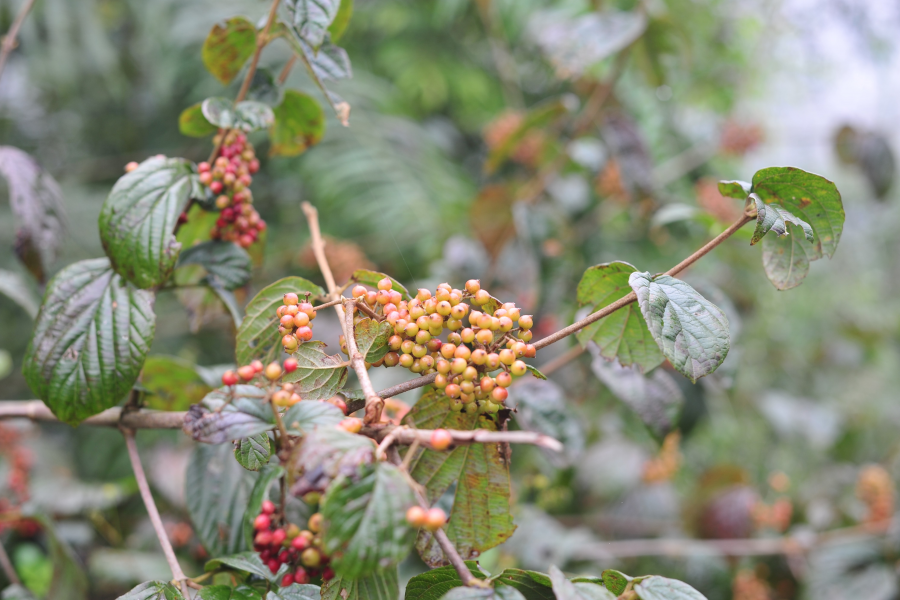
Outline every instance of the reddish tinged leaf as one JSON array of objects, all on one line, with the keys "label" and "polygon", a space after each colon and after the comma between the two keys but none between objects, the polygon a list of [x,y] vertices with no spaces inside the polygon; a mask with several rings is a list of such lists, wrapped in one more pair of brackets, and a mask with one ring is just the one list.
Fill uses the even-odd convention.
[{"label": "reddish tinged leaf", "polygon": [[215,24],[204,42],[201,52],[203,62],[207,69],[222,83],[226,85],[232,81],[256,49],[256,30],[252,23],[242,17],[234,17],[222,23]]}]

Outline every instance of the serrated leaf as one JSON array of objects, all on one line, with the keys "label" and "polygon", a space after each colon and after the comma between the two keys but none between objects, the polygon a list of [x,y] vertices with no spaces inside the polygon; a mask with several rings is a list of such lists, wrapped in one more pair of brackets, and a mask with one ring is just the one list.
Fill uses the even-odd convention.
[{"label": "serrated leaf", "polygon": [[684,395],[672,377],[663,370],[657,370],[648,375],[641,374],[635,367],[623,367],[615,361],[611,363],[599,356],[596,348],[593,344],[587,347],[594,357],[591,365],[593,372],[614,395],[638,415],[655,437],[661,439],[676,427],[685,401]]},{"label": "serrated leaf", "polygon": [[218,557],[207,562],[205,566],[205,572],[220,570],[224,567],[251,574],[267,580],[271,580],[273,576],[270,570],[261,560],[258,553],[254,551],[246,551],[224,556]]},{"label": "serrated leaf", "polygon": [[[510,487],[509,470],[500,444],[475,444],[456,448],[449,452],[422,451],[414,460],[410,472],[415,480],[425,486],[429,502],[436,502],[453,483],[457,482],[454,498],[446,533],[464,559],[475,557],[506,540],[515,529],[509,507]],[[496,425],[490,418],[451,411],[449,398],[436,390],[424,394],[404,419],[404,423],[423,429],[439,428],[465,430],[480,428],[496,431]],[[427,564],[434,567],[444,563],[444,556],[432,535],[422,530],[417,541],[417,548]]]},{"label": "serrated leaf", "polygon": [[23,372],[31,388],[61,421],[74,425],[86,418],[118,404],[130,391],[139,374],[155,332],[155,316],[152,309],[153,293],[134,288],[112,270],[106,258],[78,262],[63,269],[49,283],[23,363]]},{"label": "serrated leaf", "polygon": [[303,472],[290,491],[299,498],[310,491],[324,491],[332,480],[343,474],[348,475],[356,473],[360,465],[372,462],[375,448],[371,440],[363,436],[351,434],[339,428],[323,426],[315,428],[305,436],[299,448],[291,458],[290,468]]},{"label": "serrated leaf", "polygon": [[15,272],[0,269],[0,293],[8,297],[21,307],[32,319],[36,318],[41,301],[41,298],[34,292],[30,283],[25,277]]},{"label": "serrated leaf", "polygon": [[292,23],[298,35],[307,43],[316,49],[322,44],[329,27],[337,16],[341,4],[340,0],[289,0],[287,4],[288,9],[292,16]]},{"label": "serrated leaf", "polygon": [[777,289],[786,290],[798,286],[809,272],[811,260],[816,260],[815,251],[805,241],[802,235],[790,235],[783,237],[766,236],[762,241],[763,259],[764,270],[768,278]]},{"label": "serrated leaf", "polygon": [[[454,566],[447,566],[429,570],[415,576],[408,581],[405,591],[405,598],[421,600],[440,600],[449,590],[464,585]],[[483,578],[484,574],[480,572],[475,561],[466,561],[466,565],[474,577]]]},{"label": "serrated leaf", "polygon": [[172,584],[167,582],[157,581],[152,581],[140,584],[116,600],[183,600],[183,596],[179,589]]},{"label": "serrated leaf", "polygon": [[549,572],[549,576],[552,582],[552,587],[557,600],[615,600],[617,597],[604,587],[595,583],[583,582],[575,582],[569,581],[561,571],[555,566],[551,566]]},{"label": "serrated leaf", "polygon": [[810,246],[814,251],[816,259],[826,256],[831,258],[836,250],[843,228],[845,216],[840,193],[832,182],[822,177],[794,167],[770,167],[756,172],[753,177],[753,191],[767,204],[778,203],[791,213],[807,222],[812,228],[816,242]]},{"label": "serrated leaf", "polygon": [[502,584],[498,584],[493,588],[459,587],[452,589],[443,596],[441,600],[524,600],[524,596],[516,589]]},{"label": "serrated leaf", "polygon": [[284,376],[284,381],[294,383],[296,387],[295,391],[305,400],[323,400],[334,396],[346,383],[349,373],[343,359],[338,355],[329,355],[324,350],[326,343],[314,340],[300,344],[298,348],[292,355],[298,362],[298,368],[293,372]]},{"label": "serrated leaf", "polygon": [[202,403],[191,406],[186,416],[183,428],[194,440],[209,444],[220,444],[260,434],[274,428],[274,418],[269,407],[265,402],[266,391],[251,385],[237,385],[230,388],[226,387],[220,388],[207,394]]},{"label": "serrated leaf", "polygon": [[491,578],[491,582],[499,582],[514,588],[519,591],[526,600],[555,600],[550,578],[545,574],[533,571],[512,568],[508,568],[499,574]]},{"label": "serrated leaf", "polygon": [[345,417],[342,411],[331,403],[320,401],[302,401],[289,408],[282,417],[282,421],[289,431],[296,431],[301,434],[310,432],[318,426],[333,426],[341,422]]},{"label": "serrated leaf", "polygon": [[718,191],[722,196],[744,200],[748,197],[752,190],[752,186],[750,183],[738,180],[723,180],[718,182]]},{"label": "serrated leaf", "polygon": [[386,321],[379,321],[369,318],[363,318],[358,321],[354,327],[355,336],[358,350],[364,357],[366,362],[372,363],[376,362],[385,356],[389,350],[388,343],[389,338],[393,335],[393,327]]},{"label": "serrated leaf", "polygon": [[338,12],[328,30],[331,35],[332,41],[336,43],[343,35],[348,25],[353,13],[353,8],[354,4],[353,0],[341,0]]},{"label": "serrated leaf", "polygon": [[[634,364],[644,373],[663,363],[664,357],[652,336],[637,306],[628,305],[582,329],[576,336],[583,346],[590,341],[596,342],[602,356],[608,360],[618,359],[620,363],[626,366]],[[627,279],[637,270],[628,263],[618,261],[589,267],[584,273],[577,289],[578,305],[591,307],[591,312],[595,312],[627,295],[632,291]]]},{"label": "serrated leaf", "polygon": [[186,206],[194,191],[194,174],[189,161],[176,158],[154,157],[144,161],[135,169],[118,180],[103,205],[99,219],[100,234],[104,249],[116,271],[128,280],[143,289],[159,286],[167,279],[177,261],[181,246],[172,233],[179,215]]},{"label": "serrated leaf", "polygon": [[179,117],[179,130],[181,134],[190,137],[203,138],[216,132],[218,128],[207,120],[202,111],[202,103],[197,103],[183,110]]},{"label": "serrated leaf", "polygon": [[774,204],[768,206],[756,193],[749,196],[754,200],[757,210],[757,225],[750,244],[755,245],[770,231],[775,232],[777,236],[782,237],[788,235],[787,222],[801,227],[807,240],[812,244],[814,240],[812,228],[806,222],[784,209]]},{"label": "serrated leaf", "polygon": [[212,389],[207,385],[191,363],[176,357],[158,355],[148,356],[144,364],[141,377],[141,385],[146,393],[144,399],[144,404],[147,408],[170,411],[183,411],[188,409],[191,405],[201,401]]},{"label": "serrated leaf", "polygon": [[260,514],[261,510],[262,504],[269,496],[269,491],[272,486],[285,472],[284,468],[279,465],[266,465],[260,470],[249,497],[243,520],[243,528],[244,538],[246,546],[252,548],[255,533],[254,524],[255,517]]},{"label": "serrated leaf", "polygon": [[601,578],[606,588],[617,596],[623,594],[628,584],[632,579],[631,577],[619,571],[611,569],[601,572]]},{"label": "serrated leaf", "polygon": [[271,591],[266,595],[266,600],[320,600],[321,596],[320,586],[308,584],[296,584],[280,588],[277,593]]},{"label": "serrated leaf", "polygon": [[292,292],[302,296],[307,292],[314,296],[324,296],[325,292],[318,285],[299,277],[286,277],[271,284],[260,291],[249,303],[246,308],[246,314],[236,334],[236,362],[241,365],[249,364],[253,359],[258,359],[267,364],[281,355],[282,350],[281,337],[278,333],[278,318],[276,314],[277,307],[283,304],[284,293]]},{"label": "serrated leaf", "polygon": [[645,578],[633,588],[641,600],[707,600],[707,598],[686,583],[676,580],[658,576],[653,576]]},{"label": "serrated leaf", "polygon": [[268,105],[255,101],[244,101],[236,104],[224,97],[214,97],[205,99],[201,105],[203,115],[211,124],[224,129],[238,129],[246,132],[250,132],[268,128],[274,123],[274,113]]},{"label": "serrated leaf", "polygon": [[285,90],[283,100],[274,110],[274,124],[270,130],[270,156],[296,156],[301,154],[321,140],[325,130],[325,117],[323,109],[315,99],[308,95],[295,90]]},{"label": "serrated leaf", "polygon": [[221,83],[226,85],[231,82],[240,71],[245,63],[255,51],[257,34],[255,26],[243,17],[234,17],[221,24],[214,25],[203,44],[201,54],[204,65]]},{"label": "serrated leaf", "polygon": [[324,583],[321,589],[321,600],[397,600],[399,596],[399,587],[397,569],[390,569],[359,579],[353,579],[337,576]]},{"label": "serrated leaf", "polygon": [[65,214],[60,187],[53,177],[42,169],[30,155],[17,148],[9,146],[0,146],[0,174],[6,179],[9,189],[9,198],[12,211],[17,221],[17,244],[26,246],[36,251],[39,264],[25,264],[39,281],[44,282],[44,274],[56,256],[63,238]]},{"label": "serrated leaf", "polygon": [[267,433],[261,433],[256,435],[240,439],[235,443],[234,454],[237,461],[241,466],[250,471],[258,471],[268,463],[273,449],[271,441]]},{"label": "serrated leaf", "polygon": [[178,267],[189,265],[201,265],[208,274],[208,279],[226,290],[233,290],[246,284],[250,281],[252,267],[250,257],[246,250],[234,243],[223,241],[209,241],[194,245],[182,252],[179,258]]},{"label": "serrated leaf", "polygon": [[387,278],[392,281],[392,290],[399,292],[404,300],[411,300],[408,289],[392,277],[386,274],[370,270],[361,269],[353,272],[351,280],[377,289],[378,282],[382,279]]},{"label": "serrated leaf", "polygon": [[409,552],[415,535],[406,519],[406,512],[415,502],[409,484],[396,466],[383,462],[372,465],[363,465],[357,473],[340,477],[330,485],[322,501],[321,510],[325,521],[324,540],[324,551],[333,558],[331,564],[335,571],[345,577],[359,578],[398,564]]},{"label": "serrated leaf", "polygon": [[546,450],[545,455],[550,462],[559,467],[573,464],[584,449],[585,435],[579,416],[572,412],[563,389],[553,381],[532,380],[526,379],[518,381],[508,390],[510,397],[507,402],[507,406],[514,406],[516,410],[515,420],[522,429],[539,432],[560,441],[564,447],[563,453]]},{"label": "serrated leaf", "polygon": [[629,283],[637,295],[641,312],[651,333],[665,356],[677,370],[694,382],[699,378],[713,372],[724,361],[730,346],[730,337],[727,318],[724,312],[706,299],[686,283],[667,275],[661,275],[654,280],[649,272],[630,274]]},{"label": "serrated leaf", "polygon": [[[214,556],[223,556],[236,553],[245,549],[243,533],[243,518],[246,513],[250,492],[258,475],[242,468],[234,459],[231,444],[220,444],[216,445],[198,444],[192,452],[186,473],[186,504],[197,537],[209,553]],[[260,563],[265,572],[270,574],[267,568]],[[257,553],[248,553],[254,556],[259,561]]]}]

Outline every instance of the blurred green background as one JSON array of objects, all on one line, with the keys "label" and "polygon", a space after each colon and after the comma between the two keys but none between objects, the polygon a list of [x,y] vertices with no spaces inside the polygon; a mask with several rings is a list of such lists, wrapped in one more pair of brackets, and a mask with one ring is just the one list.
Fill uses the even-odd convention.
[{"label": "blurred green background", "polygon": [[[882,0],[596,0],[592,2],[536,0],[359,0],[342,41],[353,64],[353,79],[332,86],[353,106],[348,129],[329,113],[323,142],[296,158],[269,158],[265,133],[251,136],[263,165],[253,184],[256,207],[270,226],[265,251],[245,300],[277,278],[296,273],[319,282],[300,201],[317,206],[339,280],[360,266],[382,270],[413,288],[480,277],[495,295],[534,312],[540,337],[575,319],[575,288],[585,267],[621,259],[649,272],[664,272],[739,215],[740,203],[720,198],[710,181],[750,177],[759,167],[791,165],[821,174],[838,184],[848,217],[836,257],[814,263],[802,286],[780,293],[767,281],[748,228],[689,270],[685,278],[729,313],[734,345],[724,366],[694,386],[674,372],[624,393],[586,353],[553,372],[552,384],[523,384],[513,397],[523,405],[520,425],[546,429],[569,444],[564,458],[517,446],[513,463],[518,530],[510,542],[482,557],[487,570],[514,565],[542,570],[554,563],[573,572],[598,574],[604,567],[684,578],[712,599],[900,597],[896,566],[900,540],[894,531],[819,544],[805,556],[730,556],[686,551],[685,556],[617,556],[602,540],[668,537],[768,538],[790,531],[801,538],[864,521],[871,507],[855,492],[861,469],[875,463],[887,472],[891,511],[898,460],[900,365],[900,186],[892,185],[900,130],[900,4]],[[214,21],[241,13],[256,23],[269,8],[261,1],[38,0],[0,82],[0,143],[30,152],[61,184],[66,211],[64,247],[51,272],[77,260],[103,256],[96,227],[100,206],[126,163],[159,153],[203,161],[210,143],[179,135],[178,116],[185,107],[214,95],[235,96],[240,80],[225,89],[203,69],[199,48]],[[3,423],[10,446],[30,448],[32,501],[59,520],[55,535],[68,542],[88,571],[91,598],[113,597],[140,581],[167,574],[115,431]],[[233,362],[233,325],[222,309],[161,293],[153,355],[175,355],[187,365],[213,366]],[[185,559],[203,563],[184,510],[183,469],[192,445],[182,434],[143,432],[140,439],[154,485]],[[497,171],[484,170],[493,144],[530,109],[555,103],[570,115],[578,114],[602,81],[617,80],[597,117],[574,137],[553,124],[539,127]],[[661,393],[683,398],[679,469],[653,482],[646,468],[661,447],[628,404],[642,405]],[[20,371],[33,320],[19,305],[0,294],[0,400],[33,398]],[[625,51],[600,60],[593,58],[626,27],[580,33],[566,24],[607,10],[646,11],[647,27]],[[52,542],[15,532],[8,538],[16,567],[39,586],[54,559]],[[28,277],[13,252],[15,225],[5,189],[0,189],[0,269]],[[290,54],[287,45],[272,44],[260,64],[277,73]],[[576,342],[572,339],[541,351],[535,365],[547,364]],[[7,32],[20,2],[0,2],[0,30]],[[316,336],[336,348],[337,325],[317,322]],[[287,84],[322,98],[297,68]],[[403,380],[402,373],[374,372],[376,388]],[[539,193],[523,202],[522,187],[540,179]],[[6,481],[13,450],[7,451],[0,475]],[[422,567],[412,558],[402,572],[408,577]],[[777,527],[763,517],[780,505]]]}]

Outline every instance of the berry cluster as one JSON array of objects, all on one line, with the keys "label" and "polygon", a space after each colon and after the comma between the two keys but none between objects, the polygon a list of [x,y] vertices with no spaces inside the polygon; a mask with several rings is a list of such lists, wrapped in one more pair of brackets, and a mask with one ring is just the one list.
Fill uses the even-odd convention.
[{"label": "berry cluster", "polygon": [[[402,366],[417,374],[437,373],[434,385],[452,399],[452,408],[457,411],[495,413],[507,398],[512,379],[525,374],[528,368],[521,358],[534,357],[537,350],[531,344],[533,320],[530,315],[523,315],[514,303],[506,303],[493,310],[484,307],[496,306],[496,302],[477,280],[468,280],[464,290],[453,289],[448,283],[441,283],[434,293],[426,289],[419,289],[416,297],[407,302],[392,287],[392,280],[383,278],[374,291],[357,284],[351,292],[360,304],[365,304],[371,313],[391,324],[395,331],[388,341],[390,350],[375,366]],[[448,333],[445,342],[438,338],[446,329]],[[348,352],[342,338],[342,351]]]},{"label": "berry cluster", "polygon": [[[298,525],[286,522],[283,516],[276,514],[276,507],[271,501],[265,500],[262,505],[260,514],[254,519],[254,549],[273,574],[278,572],[282,565],[288,565],[289,569],[280,583],[283,588],[294,583],[303,584],[309,583],[311,578],[321,576],[325,582],[334,577],[334,572],[328,565],[330,559],[322,549],[322,515],[318,512],[309,518],[306,529],[301,530]],[[282,526],[276,526],[281,521]]]},{"label": "berry cluster", "polygon": [[[283,365],[277,362],[273,362],[264,367],[261,361],[255,360],[248,365],[240,366],[237,371],[229,370],[222,374],[222,383],[226,386],[232,386],[242,382],[250,383],[260,374],[270,382],[275,382],[285,373],[294,372],[298,367],[298,361],[293,358],[289,358],[284,361]],[[289,407],[301,401],[300,395],[296,393],[294,383],[283,383],[280,389],[274,392],[271,399],[275,405],[281,407]]]},{"label": "berry cluster", "polygon": [[0,532],[10,527],[15,528],[19,534],[29,538],[33,536],[39,531],[39,524],[34,520],[20,517],[19,513],[22,505],[30,499],[30,472],[33,462],[33,457],[31,451],[22,445],[19,432],[10,428],[0,426],[0,455],[8,466],[5,492],[9,492],[8,496],[0,497]]},{"label": "berry cluster", "polygon": [[310,341],[312,337],[311,322],[316,316],[316,311],[307,298],[304,302],[300,302],[298,295],[294,293],[285,293],[283,299],[283,305],[276,310],[276,314],[279,319],[279,333],[283,336],[282,341],[285,352],[290,353],[294,352],[302,342]]},{"label": "berry cluster", "polygon": [[245,248],[253,244],[267,226],[253,206],[253,198],[249,187],[252,181],[252,177],[259,169],[259,162],[255,155],[253,147],[247,140],[244,134],[232,130],[227,133],[223,141],[220,134],[213,140],[217,144],[222,143],[219,155],[212,164],[205,162],[198,163],[199,181],[216,196],[215,205],[222,212],[210,234],[212,238],[234,242]]}]

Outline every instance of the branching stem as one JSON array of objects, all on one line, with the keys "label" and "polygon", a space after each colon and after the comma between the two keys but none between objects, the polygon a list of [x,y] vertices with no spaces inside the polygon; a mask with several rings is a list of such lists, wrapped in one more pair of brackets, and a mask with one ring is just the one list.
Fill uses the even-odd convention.
[{"label": "branching stem", "polygon": [[318,219],[318,211],[308,202],[302,202],[301,208],[308,221],[311,237],[311,246],[318,265],[325,281],[329,299],[335,309],[346,340],[347,334],[342,303],[341,294],[335,282],[333,274],[327,260],[324,250],[324,241],[322,237]]},{"label": "branching stem", "polygon": [[356,373],[365,397],[365,412],[364,423],[370,425],[380,422],[384,401],[375,391],[367,372],[364,358],[358,349],[355,337],[353,318],[353,300],[348,299],[345,311],[345,338],[350,358],[351,365]]}]

